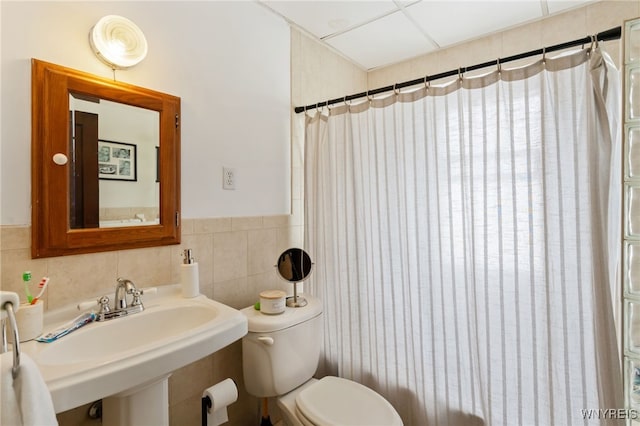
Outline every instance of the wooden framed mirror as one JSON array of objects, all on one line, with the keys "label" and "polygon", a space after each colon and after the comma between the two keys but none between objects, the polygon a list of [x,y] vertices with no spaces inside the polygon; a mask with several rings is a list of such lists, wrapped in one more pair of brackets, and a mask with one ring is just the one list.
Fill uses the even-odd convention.
[{"label": "wooden framed mirror", "polygon": [[32,58],[32,257],[37,258],[174,244],[180,243],[180,98],[152,90],[110,80]]}]

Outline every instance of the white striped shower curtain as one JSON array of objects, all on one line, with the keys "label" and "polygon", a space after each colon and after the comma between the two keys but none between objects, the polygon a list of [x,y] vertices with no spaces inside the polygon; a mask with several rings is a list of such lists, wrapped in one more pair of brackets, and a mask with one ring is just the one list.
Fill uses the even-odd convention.
[{"label": "white striped shower curtain", "polygon": [[316,265],[306,289],[324,302],[324,336],[319,375],[332,374],[355,380],[377,390],[395,406],[406,425],[577,425],[601,423],[590,409],[623,407],[620,367],[611,293],[615,285],[619,229],[618,73],[597,47],[542,60],[522,68],[497,70],[481,77],[464,77],[445,86],[423,88],[357,104],[343,105],[305,117],[305,245]]}]

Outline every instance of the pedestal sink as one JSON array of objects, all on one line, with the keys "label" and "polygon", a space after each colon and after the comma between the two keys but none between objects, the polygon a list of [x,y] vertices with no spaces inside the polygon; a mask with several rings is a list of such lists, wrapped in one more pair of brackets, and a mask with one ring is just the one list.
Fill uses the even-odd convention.
[{"label": "pedestal sink", "polygon": [[[168,424],[168,378],[173,371],[215,352],[241,338],[247,333],[247,319],[239,311],[201,295],[190,299],[181,298],[179,285],[158,287],[157,295],[143,296],[144,312],[103,322],[94,322],[52,343],[28,342],[22,344],[21,349],[32,357],[38,366],[51,393],[55,409],[57,413],[103,398],[103,424],[138,424],[138,418],[144,420],[144,424]],[[79,314],[74,306],[45,315],[45,333],[56,328]]]}]

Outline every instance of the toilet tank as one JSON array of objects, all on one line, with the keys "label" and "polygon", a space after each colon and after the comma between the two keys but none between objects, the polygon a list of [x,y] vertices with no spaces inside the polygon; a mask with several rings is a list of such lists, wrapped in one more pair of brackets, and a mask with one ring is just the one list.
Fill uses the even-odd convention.
[{"label": "toilet tank", "polygon": [[272,397],[285,394],[309,380],[316,371],[319,359],[322,334],[322,305],[319,299],[303,295],[308,302],[307,306],[295,308],[286,307],[284,313],[275,315],[264,314],[250,306],[240,311],[248,318],[248,334],[242,339],[244,383],[248,392],[257,397]]}]

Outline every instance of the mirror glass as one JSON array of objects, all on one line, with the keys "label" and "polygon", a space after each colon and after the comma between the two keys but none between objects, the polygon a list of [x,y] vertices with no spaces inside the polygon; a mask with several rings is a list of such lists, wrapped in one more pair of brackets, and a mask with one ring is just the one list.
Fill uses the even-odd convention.
[{"label": "mirror glass", "polygon": [[308,278],[312,269],[312,262],[308,253],[299,248],[289,248],[280,255],[278,259],[277,267],[280,277],[289,282],[300,282]]},{"label": "mirror glass", "polygon": [[70,123],[70,225],[71,229],[126,226],[145,226],[159,223],[159,181],[158,177],[159,121],[159,112],[125,104],[71,92],[69,96]]},{"label": "mirror glass", "polygon": [[32,168],[32,257],[37,258],[175,244],[180,244],[180,97],[100,77],[32,58]]}]

